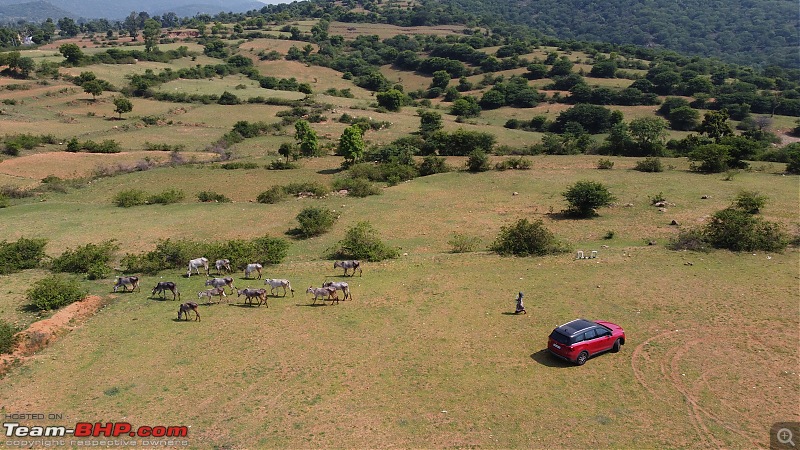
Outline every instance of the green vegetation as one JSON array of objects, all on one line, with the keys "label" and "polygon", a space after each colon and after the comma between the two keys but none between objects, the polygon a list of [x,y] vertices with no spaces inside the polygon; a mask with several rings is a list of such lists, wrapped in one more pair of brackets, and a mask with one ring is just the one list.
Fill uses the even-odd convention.
[{"label": "green vegetation", "polygon": [[553,233],[546,228],[541,220],[531,222],[526,219],[520,219],[514,225],[501,227],[500,232],[490,247],[492,251],[504,256],[518,256],[522,257],[533,256],[541,256],[560,253],[568,251],[568,247],[557,239]]},{"label": "green vegetation", "polygon": [[10,353],[13,349],[15,342],[14,336],[18,330],[16,327],[8,323],[4,320],[0,320],[0,354],[5,353]]},{"label": "green vegetation", "polygon": [[213,191],[202,191],[197,193],[196,198],[201,202],[210,202],[227,203],[231,202],[231,199],[222,194],[217,193]]},{"label": "green vegetation", "polygon": [[118,192],[114,197],[112,202],[117,206],[126,208],[145,204],[147,200],[147,195],[144,191],[137,189],[129,189]]},{"label": "green vegetation", "polygon": [[47,242],[47,239],[31,239],[21,238],[14,242],[10,242],[4,241],[0,242],[0,274],[8,274],[37,267],[45,255],[44,248]]},{"label": "green vegetation", "polygon": [[466,235],[459,233],[454,233],[448,243],[451,247],[451,253],[463,253],[472,252],[476,250],[481,241],[480,237]]},{"label": "green vegetation", "polygon": [[597,215],[596,209],[610,205],[615,199],[606,186],[598,182],[584,180],[577,182],[571,186],[562,194],[570,206],[566,209],[567,214],[585,218]]},{"label": "green vegetation", "polygon": [[65,272],[78,274],[92,271],[96,273],[107,273],[110,271],[109,264],[114,254],[119,248],[119,244],[113,240],[109,240],[98,244],[88,244],[71,249],[67,249],[59,256],[53,259],[50,263],[51,270],[55,272]]},{"label": "green vegetation", "polygon": [[388,246],[381,241],[377,231],[369,221],[361,221],[346,231],[345,238],[338,242],[330,257],[334,259],[353,259],[374,262],[395,258],[399,256],[399,250]]},{"label": "green vegetation", "polygon": [[297,233],[302,237],[307,238],[320,235],[328,232],[335,222],[337,218],[336,213],[328,208],[318,207],[306,207],[298,214],[296,218],[300,225]]},{"label": "green vegetation", "polygon": [[27,298],[31,305],[40,310],[47,310],[58,309],[80,300],[86,296],[87,292],[77,280],[59,275],[51,275],[36,282],[27,292]]},{"label": "green vegetation", "polygon": [[765,205],[768,199],[766,196],[762,195],[755,191],[741,191],[736,197],[734,201],[734,206],[737,208],[750,214],[757,214]]}]

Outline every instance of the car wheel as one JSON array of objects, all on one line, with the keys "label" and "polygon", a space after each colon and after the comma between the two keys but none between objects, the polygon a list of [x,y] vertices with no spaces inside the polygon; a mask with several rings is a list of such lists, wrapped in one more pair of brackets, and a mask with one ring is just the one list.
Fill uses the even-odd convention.
[{"label": "car wheel", "polygon": [[616,353],[620,351],[621,345],[621,341],[622,340],[618,339],[614,342],[614,344],[611,350],[614,353]]},{"label": "car wheel", "polygon": [[576,364],[578,365],[582,365],[587,361],[589,356],[588,352],[584,351],[582,351],[578,356],[576,360]]}]

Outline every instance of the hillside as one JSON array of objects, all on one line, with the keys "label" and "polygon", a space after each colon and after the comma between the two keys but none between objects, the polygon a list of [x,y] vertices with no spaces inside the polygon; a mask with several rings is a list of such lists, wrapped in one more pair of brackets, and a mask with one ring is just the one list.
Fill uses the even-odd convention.
[{"label": "hillside", "polygon": [[64,17],[77,18],[78,15],[64,9],[59,8],[46,1],[23,2],[22,3],[6,4],[0,3],[0,23],[16,22],[22,20],[33,22],[41,22],[49,18],[62,18]]},{"label": "hillside", "polygon": [[80,17],[89,19],[102,18],[114,20],[122,20],[133,11],[146,11],[151,15],[173,12],[180,16],[193,16],[197,14],[215,14],[221,12],[242,12],[263,7],[263,3],[254,0],[234,1],[230,2],[222,0],[170,0],[166,1],[146,0],[139,1],[129,0],[112,1],[96,0],[52,0],[27,3],[23,3],[18,0],[0,0],[0,21],[5,16],[35,22],[41,21],[49,17],[55,20],[64,17]]},{"label": "hillside", "polygon": [[[797,38],[800,33],[800,19],[795,0],[744,0],[716,1],[690,0],[678,2],[670,0],[657,0],[645,2],[633,0],[614,0],[594,2],[579,0],[499,0],[488,2],[472,0],[445,0],[441,2],[425,2],[431,10],[454,7],[471,15],[477,20],[488,20],[495,25],[503,22],[528,25],[542,34],[559,38],[636,45],[668,49],[683,53],[717,58],[734,63],[762,66],[777,65],[788,68],[800,66],[797,49]],[[432,18],[443,14],[430,14]]]}]

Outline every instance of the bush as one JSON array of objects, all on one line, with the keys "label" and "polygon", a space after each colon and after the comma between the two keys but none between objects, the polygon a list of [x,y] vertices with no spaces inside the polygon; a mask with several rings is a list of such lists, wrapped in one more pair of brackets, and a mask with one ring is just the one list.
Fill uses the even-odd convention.
[{"label": "bush", "polygon": [[716,212],[712,217],[711,222],[706,225],[703,231],[706,240],[715,248],[726,249],[734,251],[753,251],[757,250],[770,251],[782,251],[788,244],[788,239],[781,229],[779,224],[766,221],[745,211],[733,208],[729,208]]},{"label": "bush", "polygon": [[4,241],[0,242],[0,274],[7,274],[37,267],[45,255],[44,250],[47,240],[45,239],[31,239],[21,238],[15,242],[8,242]]},{"label": "bush", "polygon": [[6,195],[2,193],[0,193],[0,209],[9,207],[10,205],[10,201]]},{"label": "bush", "polygon": [[718,173],[723,172],[729,168],[728,161],[730,159],[729,150],[727,146],[716,144],[707,144],[700,146],[689,153],[688,158],[691,162],[690,166],[690,170],[705,173]]},{"label": "bush", "polygon": [[701,229],[697,229],[681,230],[677,236],[671,240],[667,247],[672,250],[685,250],[705,252],[710,251],[710,245],[703,233]]},{"label": "bush", "polygon": [[558,241],[552,232],[545,228],[541,219],[531,223],[526,219],[521,219],[511,226],[503,226],[498,236],[489,249],[503,256],[544,256],[542,255],[561,253],[567,251],[567,247]]},{"label": "bush", "polygon": [[650,205],[655,205],[658,203],[662,202],[666,202],[666,198],[663,193],[664,192],[660,192],[652,197],[648,196],[648,197],[650,201]]},{"label": "bush", "polygon": [[614,162],[609,159],[600,159],[597,164],[597,168],[603,170],[609,170],[613,168],[614,164]]},{"label": "bush", "polygon": [[450,168],[447,166],[445,158],[434,155],[429,155],[424,157],[419,166],[418,170],[419,176],[424,176],[431,175],[439,173],[444,173],[450,171]]},{"label": "bush", "polygon": [[768,198],[767,196],[761,195],[755,191],[742,191],[737,196],[734,202],[735,207],[750,214],[755,214],[759,213],[760,209],[764,207]]},{"label": "bush", "polygon": [[663,172],[663,166],[660,158],[654,157],[648,157],[643,160],[637,162],[633,170],[644,172]]},{"label": "bush", "polygon": [[272,204],[280,202],[284,200],[288,196],[284,188],[284,187],[276,185],[265,191],[261,193],[257,196],[257,202],[265,204]]},{"label": "bush", "polygon": [[323,197],[328,194],[329,191],[328,187],[318,182],[302,182],[298,183],[290,183],[284,186],[285,192],[290,195],[303,195],[315,197]]},{"label": "bush", "polygon": [[598,182],[588,181],[580,181],[569,187],[563,194],[570,207],[565,211],[569,214],[581,217],[589,217],[597,215],[596,209],[601,207],[610,205],[615,199],[605,186]]},{"label": "bush", "polygon": [[378,195],[382,193],[381,189],[377,186],[364,178],[339,178],[333,181],[333,187],[335,191],[347,190],[347,196],[360,197],[361,198],[372,195]]},{"label": "bush", "polygon": [[516,170],[528,170],[531,168],[532,164],[530,160],[526,158],[520,157],[512,157],[497,163],[494,169],[502,171],[511,169]]},{"label": "bush", "polygon": [[787,160],[786,171],[791,174],[800,174],[800,143],[793,143],[786,146]]},{"label": "bush", "polygon": [[306,238],[323,234],[330,230],[338,216],[331,210],[327,208],[317,207],[309,207],[303,209],[296,217],[300,225],[298,232],[299,235]]},{"label": "bush", "polygon": [[381,261],[387,259],[395,258],[400,255],[398,250],[387,246],[379,239],[377,231],[368,221],[361,221],[353,227],[347,230],[344,239],[338,242],[337,247],[330,256],[335,259],[351,259],[364,260],[372,262]]},{"label": "bush", "polygon": [[226,203],[231,202],[231,199],[222,194],[217,193],[212,191],[202,191],[197,193],[197,197],[200,202],[211,202]]},{"label": "bush", "polygon": [[466,165],[468,172],[481,172],[486,171],[490,169],[490,161],[488,155],[484,151],[480,150],[474,150],[469,156]]},{"label": "bush", "polygon": [[15,342],[15,335],[17,331],[18,331],[16,327],[10,324],[3,320],[0,320],[0,353],[10,353],[13,349]]},{"label": "bush", "polygon": [[114,204],[119,207],[131,207],[145,204],[147,200],[147,194],[143,191],[136,189],[131,189],[118,192],[113,199]]},{"label": "bush", "polygon": [[181,201],[185,198],[185,194],[182,190],[170,189],[160,193],[152,195],[148,197],[147,202],[153,204],[161,204],[165,205],[170,204],[177,203]]},{"label": "bush", "polygon": [[222,168],[227,170],[244,169],[255,169],[259,168],[259,164],[252,162],[246,162],[239,161],[235,162],[231,162],[225,163],[221,165]]},{"label": "bush", "polygon": [[480,243],[481,239],[477,237],[469,236],[462,234],[458,233],[454,233],[452,237],[447,243],[451,246],[451,253],[463,253],[475,251],[475,250]]},{"label": "bush", "polygon": [[27,297],[31,305],[41,310],[46,310],[57,309],[80,300],[86,296],[87,292],[81,288],[80,284],[76,280],[67,278],[60,275],[53,275],[38,281],[27,292]]},{"label": "bush", "polygon": [[273,161],[264,167],[270,170],[285,170],[296,169],[299,167],[298,164],[278,159]]},{"label": "bush", "polygon": [[55,272],[84,273],[88,273],[90,269],[97,265],[105,266],[107,267],[114,253],[120,246],[113,240],[108,240],[100,244],[88,244],[72,249],[65,250],[59,257],[55,258],[51,261],[51,270]]}]

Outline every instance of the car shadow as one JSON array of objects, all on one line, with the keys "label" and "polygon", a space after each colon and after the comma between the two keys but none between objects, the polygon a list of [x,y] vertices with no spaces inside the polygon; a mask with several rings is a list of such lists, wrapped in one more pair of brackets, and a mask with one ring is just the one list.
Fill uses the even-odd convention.
[{"label": "car shadow", "polygon": [[530,355],[533,360],[540,364],[548,367],[559,368],[566,368],[573,367],[574,365],[566,361],[560,359],[552,355],[547,349],[543,349],[539,351]]}]

